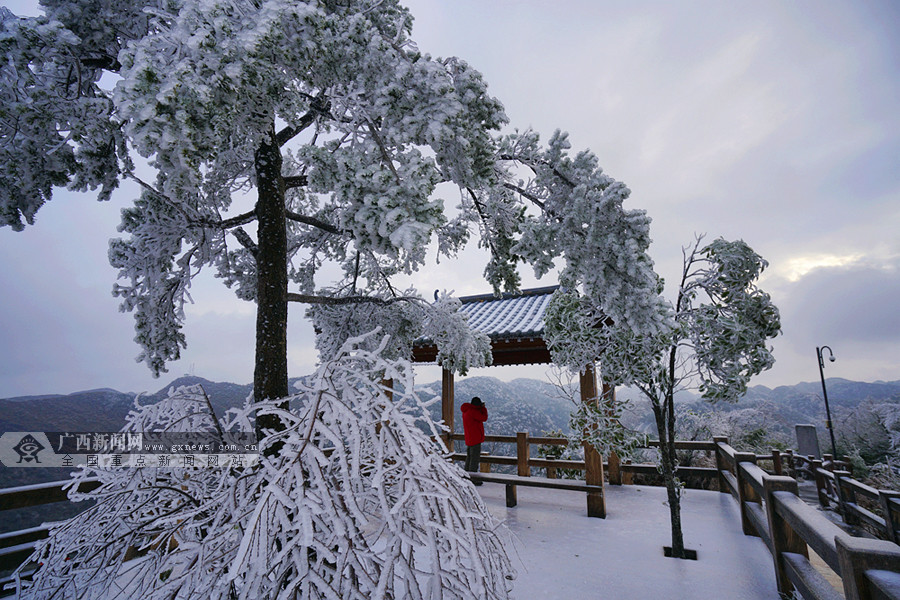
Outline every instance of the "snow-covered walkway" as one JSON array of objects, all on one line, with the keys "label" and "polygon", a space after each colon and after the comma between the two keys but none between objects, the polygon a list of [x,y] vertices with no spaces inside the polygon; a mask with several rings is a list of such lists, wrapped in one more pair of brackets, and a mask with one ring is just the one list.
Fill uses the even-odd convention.
[{"label": "snow-covered walkway", "polygon": [[742,535],[737,505],[730,495],[707,491],[687,490],[681,504],[686,546],[698,551],[699,561],[669,559],[663,556],[662,547],[671,543],[669,521],[664,488],[640,486],[606,486],[607,519],[587,518],[585,493],[518,487],[518,507],[506,508],[504,485],[486,483],[478,489],[492,513],[506,522],[518,539],[518,556],[513,559],[519,574],[514,584],[513,597],[517,600],[543,599],[674,600],[777,600],[773,562],[761,539]]}]

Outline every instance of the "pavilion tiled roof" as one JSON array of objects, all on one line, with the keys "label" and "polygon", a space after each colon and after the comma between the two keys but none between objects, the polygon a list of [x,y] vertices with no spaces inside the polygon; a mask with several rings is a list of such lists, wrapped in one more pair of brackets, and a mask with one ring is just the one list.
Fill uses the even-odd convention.
[{"label": "pavilion tiled roof", "polygon": [[[543,338],[544,316],[551,297],[559,286],[551,286],[523,290],[515,294],[504,294],[500,297],[490,294],[462,297],[460,311],[468,315],[471,327],[486,334],[490,338],[494,365],[550,363],[551,357]],[[437,355],[437,349],[432,340],[422,338],[414,343],[413,358],[415,362],[433,362]]]},{"label": "pavilion tiled roof", "polygon": [[486,334],[492,339],[529,338],[542,336],[544,327],[544,315],[552,294],[559,286],[546,287],[524,290],[516,294],[504,294],[499,298],[491,294],[464,297],[460,298],[462,305],[460,311],[469,316],[469,326]]}]

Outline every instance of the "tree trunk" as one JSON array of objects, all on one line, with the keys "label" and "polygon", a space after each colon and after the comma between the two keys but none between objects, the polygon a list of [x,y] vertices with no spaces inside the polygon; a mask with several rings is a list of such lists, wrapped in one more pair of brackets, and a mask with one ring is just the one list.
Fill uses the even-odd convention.
[{"label": "tree trunk", "polygon": [[[282,157],[273,132],[271,138],[261,144],[255,156],[258,196],[256,211],[258,222],[258,248],[256,256],[257,272],[257,310],[254,396],[257,401],[283,398],[288,395],[287,348],[288,277],[285,190],[282,174]],[[273,416],[264,416],[257,419],[256,428],[259,437],[263,428],[282,429],[280,420]]]},{"label": "tree trunk", "polygon": [[674,442],[674,433],[670,426],[674,420],[674,413],[666,414],[674,410],[674,403],[668,398],[663,400],[665,407],[657,399],[651,402],[657,426],[660,444],[660,461],[662,473],[666,487],[670,515],[671,533],[671,557],[676,558],[686,558],[680,512],[680,497],[676,482],[677,459]]}]

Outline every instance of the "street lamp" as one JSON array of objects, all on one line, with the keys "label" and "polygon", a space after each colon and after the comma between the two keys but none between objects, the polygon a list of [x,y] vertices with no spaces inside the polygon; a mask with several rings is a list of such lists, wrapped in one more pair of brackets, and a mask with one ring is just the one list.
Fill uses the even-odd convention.
[{"label": "street lamp", "polygon": [[822,350],[828,349],[829,361],[834,362],[835,360],[832,350],[829,346],[816,347],[824,400],[826,411],[826,427],[829,431],[832,448],[832,454],[834,462],[838,459],[833,428],[827,394],[824,375],[824,363]]}]

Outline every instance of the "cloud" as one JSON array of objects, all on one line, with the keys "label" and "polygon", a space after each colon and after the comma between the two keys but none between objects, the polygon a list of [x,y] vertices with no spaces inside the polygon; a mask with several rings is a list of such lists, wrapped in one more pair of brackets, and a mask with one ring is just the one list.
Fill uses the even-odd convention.
[{"label": "cloud", "polygon": [[842,267],[857,264],[865,256],[860,253],[846,255],[826,254],[818,254],[794,257],[787,260],[781,270],[789,281],[795,282],[816,269],[835,267]]},{"label": "cloud", "polygon": [[[777,384],[818,377],[813,347],[831,343],[839,357],[829,373],[853,379],[897,379],[898,322],[890,303],[896,304],[900,221],[900,130],[897,23],[900,9],[892,2],[832,4],[818,11],[803,3],[602,3],[580,0],[564,3],[409,0],[416,22],[412,35],[424,53],[459,56],[484,73],[490,91],[506,105],[513,127],[534,127],[545,139],[557,128],[569,131],[574,150],[592,148],[608,175],[626,183],[633,193],[627,207],[646,209],[653,219],[651,252],[661,275],[672,281],[680,270],[680,248],[698,233],[745,240],[772,264],[762,284],[782,310],[785,334],[775,341],[777,366],[759,381]],[[125,183],[110,203],[98,204],[89,196],[62,192],[38,214],[38,225],[20,234],[0,231],[0,396],[109,386],[121,389],[156,389],[160,383],[132,359],[137,353],[131,315],[120,314],[110,292],[116,274],[106,262],[107,239],[115,235],[119,209],[137,194]],[[248,382],[252,376],[254,306],[240,302],[214,278],[203,276],[190,290],[197,304],[186,307],[188,350],[171,371]],[[428,265],[412,280],[427,299],[436,287],[462,295],[489,291],[480,276],[486,257],[473,248],[454,261]],[[302,307],[290,307],[290,374],[309,372],[317,360]],[[15,13],[36,3],[12,0]],[[525,285],[548,285],[534,280],[525,268]]]},{"label": "cloud", "polygon": [[835,344],[842,342],[900,342],[900,313],[897,309],[897,300],[900,296],[900,259],[879,268],[864,264],[839,267],[818,267],[796,281],[790,294],[790,303],[785,312],[786,326],[805,338],[817,337],[834,340]]}]

